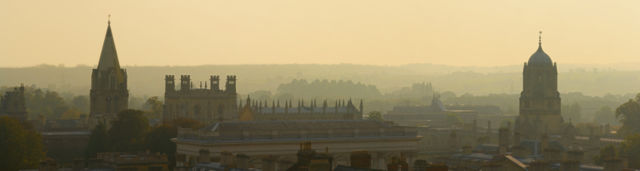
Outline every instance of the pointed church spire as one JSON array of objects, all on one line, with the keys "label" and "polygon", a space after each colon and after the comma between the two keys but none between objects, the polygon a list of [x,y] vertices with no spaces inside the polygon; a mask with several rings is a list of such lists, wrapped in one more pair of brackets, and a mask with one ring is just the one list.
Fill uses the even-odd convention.
[{"label": "pointed church spire", "polygon": [[110,15],[109,15],[107,32],[106,33],[102,49],[100,56],[98,67],[98,70],[106,70],[115,69],[119,71],[120,67],[116,50],[113,36],[110,25]]}]

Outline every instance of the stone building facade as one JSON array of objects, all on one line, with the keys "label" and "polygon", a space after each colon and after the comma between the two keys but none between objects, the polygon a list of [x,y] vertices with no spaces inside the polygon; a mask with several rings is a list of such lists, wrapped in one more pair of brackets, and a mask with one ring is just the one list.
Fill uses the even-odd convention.
[{"label": "stone building facade", "polygon": [[117,113],[128,108],[128,103],[129,93],[127,87],[127,74],[126,70],[121,68],[119,64],[117,52],[115,46],[114,40],[109,20],[107,30],[100,56],[98,67],[92,70],[91,80],[90,101],[90,116],[92,120],[110,120],[116,117]]},{"label": "stone building facade", "polygon": [[190,75],[181,75],[179,89],[176,89],[175,79],[173,75],[165,75],[165,92],[163,120],[168,121],[179,118],[187,118],[197,120],[205,123],[209,123],[217,121],[228,121],[238,119],[238,114],[236,86],[236,76],[231,75],[227,77],[225,89],[220,89],[220,76],[210,76],[209,83],[200,84],[198,88],[194,88]]},{"label": "stone building facade", "polygon": [[0,98],[0,116],[4,115],[18,119],[23,121],[27,120],[27,114],[25,98],[24,93],[25,89],[23,85],[19,86],[21,87],[16,87],[11,91],[5,92],[5,94],[1,97]]},{"label": "stone building facade", "polygon": [[557,66],[543,50],[540,41],[537,51],[530,57],[528,62],[524,64],[523,75],[523,90],[521,93],[519,107],[519,115],[516,121],[516,126],[515,131],[521,134],[525,138],[531,139],[538,137],[544,133],[555,134],[560,134],[563,127],[563,119],[561,115],[561,99],[558,91]]}]

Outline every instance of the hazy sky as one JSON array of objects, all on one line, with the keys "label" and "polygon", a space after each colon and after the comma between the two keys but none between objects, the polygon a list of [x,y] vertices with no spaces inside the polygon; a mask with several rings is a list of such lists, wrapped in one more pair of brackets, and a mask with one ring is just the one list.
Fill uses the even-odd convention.
[{"label": "hazy sky", "polygon": [[558,63],[596,64],[640,62],[640,1],[636,0],[529,0],[401,0],[397,1],[385,0],[129,0],[115,1],[71,0],[0,0],[0,66],[29,66],[41,64],[96,65],[107,26],[107,15],[111,14],[112,26],[121,65],[181,65],[226,64],[352,63],[359,64],[392,65],[412,63],[425,63],[486,66],[522,64],[537,49],[538,31],[543,30],[543,48]]}]

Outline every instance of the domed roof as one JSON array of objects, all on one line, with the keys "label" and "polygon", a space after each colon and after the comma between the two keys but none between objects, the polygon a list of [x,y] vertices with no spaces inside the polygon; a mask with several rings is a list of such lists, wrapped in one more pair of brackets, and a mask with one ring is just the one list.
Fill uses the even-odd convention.
[{"label": "domed roof", "polygon": [[529,59],[528,64],[531,65],[549,64],[553,64],[552,60],[551,59],[543,50],[541,44],[541,37],[542,31],[540,31],[539,34],[539,45],[537,50]]},{"label": "domed roof", "polygon": [[539,46],[537,50],[529,59],[528,63],[529,65],[534,64],[552,64],[552,60],[551,59],[543,50],[541,46]]}]

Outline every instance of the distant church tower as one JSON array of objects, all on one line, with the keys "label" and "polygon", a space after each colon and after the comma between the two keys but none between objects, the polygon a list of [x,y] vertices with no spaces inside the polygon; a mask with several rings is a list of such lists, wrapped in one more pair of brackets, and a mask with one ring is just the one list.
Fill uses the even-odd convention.
[{"label": "distant church tower", "polygon": [[539,37],[539,45],[537,51],[530,57],[528,62],[524,64],[523,75],[523,90],[521,93],[519,107],[519,115],[516,121],[516,131],[525,137],[535,139],[541,134],[550,133],[557,133],[561,128],[563,121],[561,115],[561,101],[557,86],[557,66],[543,50],[541,46],[541,37]]},{"label": "distant church tower", "polygon": [[110,21],[108,21],[108,26],[102,49],[100,56],[98,67],[92,71],[90,97],[90,116],[94,119],[105,119],[109,120],[116,117],[117,113],[128,108],[128,103],[129,93],[127,87],[127,75],[126,71],[120,67],[112,33],[110,25]]}]

